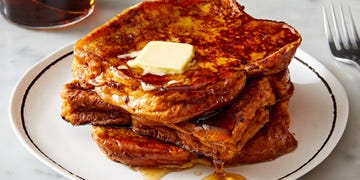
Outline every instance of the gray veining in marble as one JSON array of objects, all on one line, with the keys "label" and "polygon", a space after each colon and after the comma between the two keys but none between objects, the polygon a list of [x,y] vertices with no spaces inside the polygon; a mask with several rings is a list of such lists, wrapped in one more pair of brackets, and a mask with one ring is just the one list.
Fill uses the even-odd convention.
[{"label": "gray veining in marble", "polygon": [[[59,180],[64,178],[31,155],[18,140],[10,126],[8,111],[8,104],[11,93],[20,77],[32,66],[50,53],[81,37],[91,30],[120,12],[121,1],[115,0],[97,0],[94,14],[80,23],[64,29],[42,31],[25,29],[9,23],[0,17],[0,103],[0,135],[1,139],[0,148],[0,179],[10,180],[15,179]],[[345,180],[360,179],[360,75],[360,71],[348,65],[336,62],[331,57],[323,30],[322,13],[322,6],[325,1],[319,0],[238,0],[246,6],[246,11],[258,18],[272,19],[285,21],[299,30],[303,37],[301,48],[317,59],[329,69],[340,81],[344,86],[349,97],[350,109],[348,124],[342,139],[332,153],[318,166],[300,179],[306,180],[327,179],[336,180],[341,179]],[[360,29],[360,0],[347,0],[351,5],[358,26]]]}]

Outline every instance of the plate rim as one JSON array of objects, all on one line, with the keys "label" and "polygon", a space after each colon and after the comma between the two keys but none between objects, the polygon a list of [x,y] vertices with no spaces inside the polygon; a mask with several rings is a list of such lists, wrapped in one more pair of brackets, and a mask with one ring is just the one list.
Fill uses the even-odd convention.
[{"label": "plate rim", "polygon": [[[33,65],[20,77],[15,86],[11,94],[9,102],[8,111],[10,123],[13,130],[18,139],[25,148],[31,154],[37,159],[52,169],[65,177],[72,179],[85,179],[67,170],[59,164],[54,161],[40,150],[37,146],[32,140],[28,134],[24,124],[24,118],[22,117],[24,102],[24,98],[31,87],[39,77],[39,76],[47,71],[50,67],[63,59],[67,56],[73,53],[74,41],[54,51]],[[14,107],[20,107],[20,112],[14,110]],[[21,97],[19,102],[17,100]]]},{"label": "plate rim", "polygon": [[[327,158],[337,145],[341,139],[343,135],[347,125],[349,113],[349,102],[347,94],[342,84],[324,65],[300,48],[298,48],[294,58],[295,59],[305,66],[317,76],[326,88],[331,97],[333,108],[333,113],[332,126],[330,131],[322,145],[314,155],[307,161],[301,166],[297,169],[280,179],[289,179],[287,178],[296,172],[300,175],[294,178],[299,178],[309,172],[321,163]],[[316,68],[320,68],[324,72],[319,73]],[[343,120],[345,122],[338,124],[339,120]],[[334,134],[335,128],[338,130],[336,134]],[[321,75],[326,73],[326,76]],[[312,160],[317,159],[317,162]],[[328,147],[324,149],[326,145]],[[338,111],[341,109],[343,111]]]},{"label": "plate rim", "polygon": [[[23,107],[25,103],[27,93],[39,77],[55,64],[70,55],[73,55],[73,50],[74,42],[68,44],[61,48],[60,48],[38,62],[28,69],[18,81],[10,97],[9,108],[8,110],[10,118],[9,119],[13,130],[23,146],[33,155],[39,160],[55,171],[68,178],[74,179],[84,179],[84,178],[68,170],[57,163],[40,150],[32,140],[24,126]],[[328,136],[323,144],[315,154],[305,163],[297,169],[278,179],[299,178],[312,170],[327,158],[337,145],[341,138],[346,128],[349,112],[349,101],[345,90],[343,86],[340,82],[325,66],[301,49],[298,48],[293,60],[297,60],[311,70],[322,82],[331,95],[334,111],[333,122],[330,134]],[[339,128],[338,120],[340,120],[344,121]],[[322,73],[316,72],[319,68],[323,71]],[[337,134],[332,134],[337,127]],[[338,96],[343,97],[339,102]],[[20,103],[20,113],[18,108]],[[339,109],[343,110],[340,112],[337,110]],[[327,147],[324,152],[325,145]],[[323,73],[327,76],[322,76]],[[314,164],[314,159],[317,159]],[[329,141],[333,142],[335,143],[329,143]]]}]

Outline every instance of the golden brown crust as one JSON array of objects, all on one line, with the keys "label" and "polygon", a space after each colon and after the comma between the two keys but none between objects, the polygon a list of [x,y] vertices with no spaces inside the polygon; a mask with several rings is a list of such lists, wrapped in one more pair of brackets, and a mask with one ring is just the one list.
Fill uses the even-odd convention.
[{"label": "golden brown crust", "polygon": [[164,143],[154,139],[141,136],[135,133],[129,128],[121,128],[109,127],[93,126],[92,132],[92,136],[93,140],[97,143],[101,150],[111,159],[122,163],[130,166],[153,167],[180,167],[184,164],[190,162],[196,155],[176,146]]},{"label": "golden brown crust", "polygon": [[[166,123],[176,123],[189,120],[203,113],[227,104],[240,93],[247,76],[253,76],[277,73],[286,68],[302,38],[294,29],[285,23],[272,21],[255,19],[244,12],[242,7],[233,0],[180,0],[176,1],[162,0],[155,1],[145,1],[125,11],[77,42],[75,46],[75,57],[73,63],[73,77],[83,85],[93,84],[97,93],[107,102],[121,107],[130,113],[150,120]],[[130,58],[122,56],[142,49],[146,43],[153,40],[158,40],[189,43],[195,47],[195,57],[184,73],[180,75],[157,76],[153,75],[143,75],[140,69],[129,68],[126,63]],[[144,90],[144,86],[150,86],[153,90]],[[114,93],[117,97],[113,97]]]},{"label": "golden brown crust", "polygon": [[[223,107],[219,112],[211,114],[204,114],[200,117],[191,121],[168,125],[156,122],[132,115],[123,116],[127,114],[124,110],[119,111],[119,107],[103,102],[96,93],[82,88],[74,82],[65,86],[64,101],[64,106],[68,105],[62,110],[68,113],[67,118],[74,117],[70,121],[77,118],[80,111],[84,113],[89,123],[101,125],[133,125],[134,130],[141,134],[149,135],[157,139],[179,145],[192,152],[205,155],[212,158],[226,160],[233,159],[247,142],[250,139],[254,136],[263,125],[269,121],[269,110],[276,102],[289,99],[293,92],[293,86],[290,80],[289,71],[285,70],[280,73],[259,78],[254,78],[248,81],[244,90],[237,99],[227,107]],[[120,118],[121,122],[111,121],[110,117],[115,114]],[[93,112],[101,112],[105,112],[106,117],[98,116]],[[65,111],[70,109],[74,112]],[[281,111],[286,111],[286,107]],[[108,120],[104,119],[108,116]],[[243,157],[238,159],[245,159]],[[126,114],[118,113],[122,112]]]},{"label": "golden brown crust", "polygon": [[267,161],[272,160],[282,155],[290,152],[294,150],[297,146],[297,141],[294,137],[292,133],[289,132],[290,117],[288,111],[288,99],[277,103],[271,110],[271,119],[268,124],[264,127],[251,139],[247,143],[238,155],[231,160],[227,162],[226,161],[227,165],[243,163],[253,163]]},{"label": "golden brown crust", "polygon": [[[290,80],[287,68],[302,39],[295,29],[283,22],[256,19],[245,13],[244,8],[234,0],[153,0],[140,3],[128,9],[76,42],[72,67],[74,81],[66,85],[62,93],[63,105],[61,114],[64,119],[75,125],[90,123],[94,125],[122,125],[122,128],[93,126],[92,138],[110,159],[132,166],[159,167],[168,166],[177,167],[205,155],[210,160],[222,160],[228,165],[243,163],[251,163],[273,159],[292,150],[297,146],[297,142],[288,129],[289,124],[288,101],[293,92],[294,88]],[[143,74],[142,68],[129,68],[127,62],[149,42],[155,40],[188,43],[195,47],[195,57],[187,66],[183,74],[169,74],[162,76]]]},{"label": "golden brown crust", "polygon": [[235,157],[245,144],[250,139],[269,121],[269,110],[276,102],[289,99],[293,91],[293,87],[288,75],[288,71],[284,70],[278,74],[248,80],[244,89],[236,100],[229,105],[211,114],[201,116],[200,118],[185,122],[168,125],[161,124],[137,117],[133,117],[133,128],[135,132],[153,137],[157,139],[176,144],[190,151],[198,153],[214,159],[227,161]]},{"label": "golden brown crust", "polygon": [[[93,139],[104,153],[111,159],[130,166],[151,167],[184,167],[184,164],[191,162],[192,163],[196,163],[196,161],[199,157],[204,158],[194,151],[191,152],[183,149],[175,145],[168,144],[164,142],[134,133],[130,128],[102,127],[93,127],[92,135]],[[291,133],[288,131],[290,118],[288,112],[287,112],[288,100],[287,100],[276,103],[271,110],[269,123],[265,126],[252,138],[244,146],[241,151],[237,152],[235,156],[225,162],[225,166],[231,166],[239,164],[254,163],[272,160],[282,155],[292,151],[297,147],[297,142]],[[210,157],[209,161],[212,161]]]},{"label": "golden brown crust", "polygon": [[263,125],[269,121],[269,112],[265,109],[275,103],[275,95],[272,91],[272,87],[267,79],[262,78],[262,79],[254,81],[246,86],[240,97],[227,107],[213,115],[207,118],[201,117],[192,121],[183,122],[166,126],[162,125],[157,125],[149,121],[135,117],[133,120],[133,129],[138,133],[151,136],[161,140],[179,145],[187,150],[202,154],[213,159],[224,160],[230,160],[244,145]]},{"label": "golden brown crust", "polygon": [[236,73],[226,74],[218,73],[217,75],[213,74],[213,76],[203,76],[200,78],[196,78],[200,81],[195,85],[180,86],[174,85],[171,87],[159,87],[157,90],[145,91],[138,88],[128,87],[121,85],[114,84],[111,82],[99,87],[95,87],[95,90],[104,101],[122,108],[131,114],[150,120],[168,124],[186,121],[198,116],[204,113],[218,108],[228,104],[240,93],[244,86],[246,78],[243,73],[240,72]]},{"label": "golden brown crust", "polygon": [[78,82],[72,81],[64,86],[61,93],[62,103],[61,113],[61,117],[65,120],[69,122],[73,125],[93,124],[94,125],[110,125],[114,124],[119,125],[130,125],[131,121],[130,114],[119,107],[110,104],[105,102],[94,92],[90,89],[86,89],[80,86]]}]

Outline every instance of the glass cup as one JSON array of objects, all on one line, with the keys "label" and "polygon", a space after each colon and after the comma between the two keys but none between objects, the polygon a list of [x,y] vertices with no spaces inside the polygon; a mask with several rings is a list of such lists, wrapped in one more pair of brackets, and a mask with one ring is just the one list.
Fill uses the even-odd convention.
[{"label": "glass cup", "polygon": [[64,27],[75,23],[80,21],[91,14],[94,8],[94,0],[1,0],[1,13],[4,17],[6,19],[11,22],[24,27],[40,29],[46,29]]}]

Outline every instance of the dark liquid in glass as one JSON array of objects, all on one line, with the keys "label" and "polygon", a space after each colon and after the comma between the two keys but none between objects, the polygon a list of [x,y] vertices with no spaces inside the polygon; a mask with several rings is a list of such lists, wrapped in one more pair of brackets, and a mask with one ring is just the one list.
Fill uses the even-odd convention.
[{"label": "dark liquid in glass", "polygon": [[55,26],[63,26],[69,23],[76,22],[87,16],[93,10],[94,0],[2,0],[1,8],[1,12],[4,17],[10,21],[23,26],[43,28]]}]

